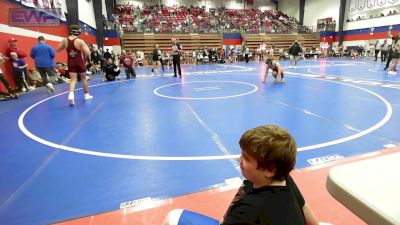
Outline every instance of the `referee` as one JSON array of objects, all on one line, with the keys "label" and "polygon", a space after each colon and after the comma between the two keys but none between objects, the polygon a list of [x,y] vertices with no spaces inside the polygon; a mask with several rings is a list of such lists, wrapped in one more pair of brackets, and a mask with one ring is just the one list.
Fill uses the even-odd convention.
[{"label": "referee", "polygon": [[183,47],[179,44],[177,39],[176,38],[172,38],[172,49],[171,54],[173,57],[173,58],[174,76],[172,77],[177,77],[177,69],[178,67],[178,72],[180,79],[182,76],[180,63],[180,59],[182,48]]}]

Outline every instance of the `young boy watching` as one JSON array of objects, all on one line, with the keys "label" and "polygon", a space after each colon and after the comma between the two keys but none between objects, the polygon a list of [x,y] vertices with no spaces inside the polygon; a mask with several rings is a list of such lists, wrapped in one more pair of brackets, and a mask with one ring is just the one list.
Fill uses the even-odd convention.
[{"label": "young boy watching", "polygon": [[245,179],[234,198],[224,216],[221,222],[209,217],[185,210],[175,210],[171,211],[163,225],[170,225],[174,224],[183,225],[254,225],[258,224],[262,225],[266,224],[271,225],[300,225],[304,224],[311,225],[318,225],[318,222],[314,214],[305,201],[300,191],[289,174],[295,166],[297,149],[295,140],[285,129],[272,125],[266,125],[257,127],[246,131],[242,136],[239,142],[242,152],[240,159],[240,164],[241,172]]},{"label": "young boy watching", "polygon": [[16,81],[17,87],[21,90],[19,91],[25,92],[28,90],[32,90],[33,88],[29,86],[25,78],[28,76],[24,74],[26,66],[27,67],[28,66],[25,62],[25,61],[19,58],[18,59],[18,54],[14,52],[11,52],[10,55],[11,60],[10,61],[12,64],[13,68],[12,72],[14,77]]}]

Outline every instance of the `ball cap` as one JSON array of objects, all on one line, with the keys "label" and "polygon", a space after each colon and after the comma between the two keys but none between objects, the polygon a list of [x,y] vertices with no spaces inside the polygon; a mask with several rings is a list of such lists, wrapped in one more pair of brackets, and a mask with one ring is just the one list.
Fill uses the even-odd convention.
[{"label": "ball cap", "polygon": [[17,42],[17,39],[13,38],[11,38],[7,41],[10,43],[13,42]]}]

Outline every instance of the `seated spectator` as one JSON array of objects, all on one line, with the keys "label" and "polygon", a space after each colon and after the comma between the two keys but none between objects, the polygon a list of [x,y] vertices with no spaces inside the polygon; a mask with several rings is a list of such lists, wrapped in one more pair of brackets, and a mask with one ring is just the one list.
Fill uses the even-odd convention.
[{"label": "seated spectator", "polygon": [[144,8],[137,7],[133,11],[132,6],[128,7],[123,5],[116,5],[116,11],[117,13],[115,23],[119,23],[118,27],[122,27],[124,32],[137,31],[141,32],[145,30],[147,31],[166,32],[179,32],[192,33],[196,32],[219,33],[218,28],[226,29],[239,30],[241,27],[249,32],[259,32],[261,27],[268,27],[268,32],[284,32],[295,31],[302,29],[298,21],[294,18],[290,17],[283,13],[275,10],[238,9],[226,9],[223,7],[217,9],[213,9],[207,12],[205,7],[183,6],[179,7],[173,6],[144,6]]},{"label": "seated spectator", "polygon": [[68,73],[68,70],[67,65],[60,62],[57,62],[55,68],[58,73],[60,77],[63,77],[67,79],[70,79],[70,77]]},{"label": "seated spectator", "polygon": [[119,80],[120,68],[114,64],[114,61],[110,58],[108,58],[106,63],[105,72],[105,76],[104,76],[106,81],[112,81]]},{"label": "seated spectator", "polygon": [[40,74],[36,69],[32,68],[28,70],[29,72],[28,76],[30,80],[33,85],[33,87],[40,87],[44,86],[43,80]]}]

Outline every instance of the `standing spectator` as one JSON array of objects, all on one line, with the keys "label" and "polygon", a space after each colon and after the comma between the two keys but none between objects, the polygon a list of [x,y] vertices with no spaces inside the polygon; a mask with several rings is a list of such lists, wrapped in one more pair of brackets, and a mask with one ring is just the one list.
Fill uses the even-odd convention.
[{"label": "standing spectator", "polygon": [[245,62],[248,63],[249,61],[250,49],[246,46],[245,45],[244,56]]},{"label": "standing spectator", "polygon": [[158,49],[158,55],[159,55],[158,59],[160,62],[163,73],[165,70],[164,71],[163,57],[163,53],[159,47]]},{"label": "standing spectator", "polygon": [[159,50],[159,45],[157,44],[155,44],[152,55],[153,66],[151,70],[152,73],[156,72],[156,70],[158,66],[159,62],[161,64],[162,70],[164,73],[164,69],[162,61],[162,53],[160,49]]},{"label": "standing spectator", "polygon": [[389,47],[388,56],[386,61],[386,65],[384,69],[385,70],[387,70],[390,64],[392,59],[393,51],[392,45],[389,45]]},{"label": "standing spectator", "polygon": [[374,56],[375,50],[375,45],[371,43],[370,42],[369,51],[369,56]]},{"label": "standing spectator", "polygon": [[387,56],[388,56],[389,48],[389,43],[388,45],[387,40],[384,40],[384,42],[381,46],[381,62],[386,62]]},{"label": "standing spectator", "polygon": [[268,56],[269,58],[273,58],[274,56],[274,46],[272,45],[268,50]]},{"label": "standing spectator", "polygon": [[104,52],[104,57],[105,61],[106,61],[113,56],[111,54],[109,51],[109,49],[106,49],[106,52]]},{"label": "standing spectator", "polygon": [[68,57],[68,72],[71,79],[70,84],[68,99],[69,103],[71,106],[75,105],[74,93],[77,80],[78,73],[83,84],[84,95],[84,99],[87,101],[93,98],[89,93],[88,84],[86,76],[86,70],[85,61],[86,57],[90,62],[90,51],[88,47],[84,41],[79,38],[81,31],[79,25],[73,24],[70,27],[71,34],[67,38],[63,39],[57,48],[57,51],[62,51],[60,50],[66,49]]},{"label": "standing spectator", "polygon": [[297,64],[297,62],[299,58],[299,54],[301,51],[300,44],[299,46],[298,40],[295,40],[294,42],[289,49],[290,61],[290,66],[296,66]]},{"label": "standing spectator", "polygon": [[375,61],[377,61],[378,55],[381,49],[380,48],[379,43],[377,40],[376,43],[374,45],[375,48],[374,53],[375,57]]},{"label": "standing spectator", "polygon": [[397,74],[396,71],[397,73],[396,67],[398,63],[400,56],[400,43],[398,40],[397,42],[393,42],[392,47],[392,62],[391,69],[388,73],[393,75]]},{"label": "standing spectator", "polygon": [[17,54],[18,58],[24,60],[23,58],[27,57],[26,53],[21,50],[22,49],[17,48],[17,40],[13,38],[12,38],[8,40],[9,44],[10,44],[6,51],[7,53],[6,55],[9,57],[11,57],[11,53],[14,52]]},{"label": "standing spectator", "polygon": [[54,60],[53,59],[55,55],[55,51],[48,45],[45,43],[45,39],[43,36],[39,36],[38,39],[39,43],[32,48],[30,53],[30,57],[34,59],[35,63],[36,69],[39,73],[42,79],[43,85],[46,85],[48,92],[54,92],[54,87],[52,83],[54,83],[55,82],[57,73],[54,68],[55,64]]},{"label": "standing spectator", "polygon": [[104,52],[103,48],[101,46],[98,51],[100,62],[100,71],[104,69],[105,65]]},{"label": "standing spectator", "polygon": [[395,46],[400,38],[400,33],[399,33],[395,36],[392,35],[390,31],[388,33],[389,38],[390,36],[392,40],[392,44],[389,47],[388,57],[386,63],[386,67],[383,69],[386,70],[388,68],[392,60],[392,58],[394,51],[394,44]]},{"label": "standing spectator", "polygon": [[260,44],[260,52],[261,50],[260,55],[261,55],[260,60],[263,61],[266,54],[267,49],[267,45],[265,43],[261,43],[263,44]]},{"label": "standing spectator", "polygon": [[278,50],[279,54],[279,60],[283,59],[284,61],[286,58],[285,53],[283,49],[281,48]]},{"label": "standing spectator", "polygon": [[125,50],[123,50],[122,53],[122,55],[120,59],[120,64],[125,70],[127,80],[128,78],[129,80],[132,75],[134,79],[135,77],[136,79],[136,74],[134,68],[134,61],[135,61],[132,55],[135,55],[130,53],[127,55]]},{"label": "standing spectator", "polygon": [[180,59],[182,50],[182,46],[179,44],[177,39],[176,38],[172,38],[172,42],[173,42],[171,54],[173,57],[173,58],[174,76],[172,77],[177,77],[177,68],[178,70],[179,77],[182,77],[180,62]]},{"label": "standing spectator", "polygon": [[196,55],[197,55],[194,49],[192,49],[190,55],[191,60],[191,64],[196,64]]},{"label": "standing spectator", "polygon": [[114,52],[113,51],[112,49],[110,55],[112,60],[114,61],[116,58],[116,56]]},{"label": "standing spectator", "polygon": [[144,66],[144,63],[143,62],[145,58],[144,52],[140,50],[139,49],[136,53],[136,61],[138,66]]},{"label": "standing spectator", "polygon": [[340,58],[343,57],[344,53],[344,46],[342,45],[340,45],[339,48],[338,52],[339,50],[339,56]]},{"label": "standing spectator", "polygon": [[110,81],[120,80],[119,79],[118,77],[120,73],[120,68],[114,64],[114,61],[110,58],[108,58],[106,63],[105,74],[105,80]]},{"label": "standing spectator", "polygon": [[98,49],[94,48],[93,48],[91,52],[91,57],[93,68],[93,72],[96,73],[100,73],[101,57]]}]

